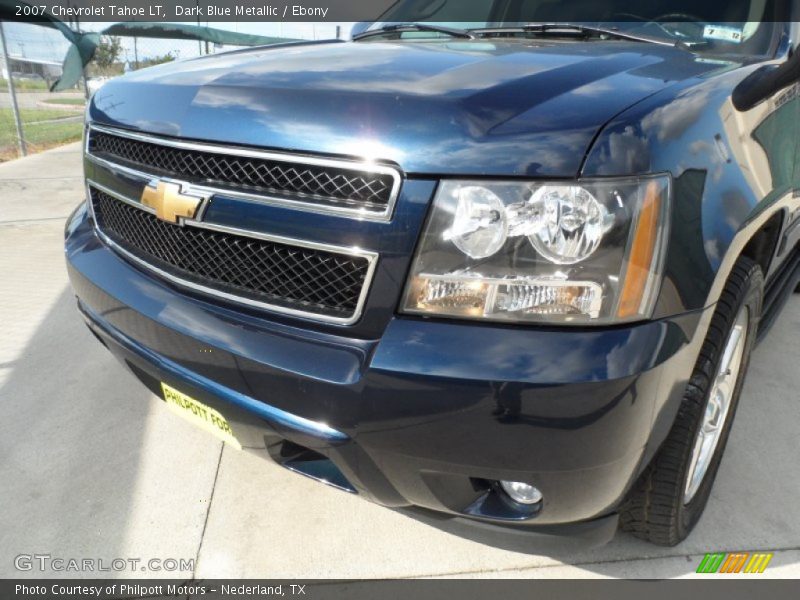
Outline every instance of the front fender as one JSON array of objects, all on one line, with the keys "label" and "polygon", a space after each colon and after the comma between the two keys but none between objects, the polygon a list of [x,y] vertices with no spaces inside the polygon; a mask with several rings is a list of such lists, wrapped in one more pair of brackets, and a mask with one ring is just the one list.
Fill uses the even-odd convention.
[{"label": "front fender", "polygon": [[799,187],[798,142],[800,135],[800,96],[796,88],[782,91],[748,111],[739,112],[734,107],[730,97],[735,86],[759,65],[718,71],[710,76],[690,79],[653,96],[621,114],[605,127],[588,153],[582,171],[584,177],[631,175],[670,171],[674,179],[671,232],[663,285],[656,309],[656,318],[709,307],[716,303],[734,264],[754,234],[777,212],[789,213],[800,207],[800,199],[793,197],[793,190]]}]

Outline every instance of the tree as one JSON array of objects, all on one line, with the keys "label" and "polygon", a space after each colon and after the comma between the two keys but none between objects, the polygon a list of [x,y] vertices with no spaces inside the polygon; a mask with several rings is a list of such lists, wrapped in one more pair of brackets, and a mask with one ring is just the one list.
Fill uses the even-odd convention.
[{"label": "tree", "polygon": [[117,62],[122,52],[122,43],[119,37],[115,36],[102,36],[95,51],[94,57],[94,61],[98,68],[102,70],[107,70]]},{"label": "tree", "polygon": [[148,67],[169,62],[176,60],[176,56],[171,52],[167,52],[166,54],[153,56],[140,61],[140,68]]}]

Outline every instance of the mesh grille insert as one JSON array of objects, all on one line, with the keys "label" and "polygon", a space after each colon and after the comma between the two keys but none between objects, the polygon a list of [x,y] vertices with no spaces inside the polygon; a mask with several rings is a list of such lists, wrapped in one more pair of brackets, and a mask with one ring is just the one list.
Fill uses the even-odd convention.
[{"label": "mesh grille insert", "polygon": [[268,194],[290,200],[320,203],[381,213],[386,209],[392,196],[394,180],[389,174],[284,161],[173,147],[92,130],[90,134],[89,152],[101,158],[145,169],[156,174],[177,178],[188,182],[219,186],[236,191]]},{"label": "mesh grille insert", "polygon": [[124,249],[140,259],[176,277],[211,289],[268,304],[346,320],[354,316],[369,270],[369,260],[365,258],[259,239],[196,227],[173,225],[160,220],[150,213],[123,202],[95,188],[89,188],[98,229]]}]

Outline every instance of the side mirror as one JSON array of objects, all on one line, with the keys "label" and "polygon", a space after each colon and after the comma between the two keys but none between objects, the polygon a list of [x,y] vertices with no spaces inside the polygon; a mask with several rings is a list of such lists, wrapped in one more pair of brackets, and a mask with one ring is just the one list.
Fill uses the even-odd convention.
[{"label": "side mirror", "polygon": [[800,50],[796,50],[787,61],[780,65],[763,66],[752,73],[736,86],[732,95],[732,101],[735,108],[740,111],[748,111],[778,91],[800,81]]}]

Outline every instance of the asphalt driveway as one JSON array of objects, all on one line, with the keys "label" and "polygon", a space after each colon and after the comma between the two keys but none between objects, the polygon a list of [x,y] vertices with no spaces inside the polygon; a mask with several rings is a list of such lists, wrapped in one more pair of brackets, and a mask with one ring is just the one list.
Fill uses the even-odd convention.
[{"label": "asphalt driveway", "polygon": [[[64,219],[82,196],[79,145],[75,144],[0,165],[0,568],[0,577],[43,576],[39,571],[16,571],[13,560],[20,554],[48,554],[54,557],[103,559],[107,565],[115,558],[195,559],[194,569],[156,573],[128,569],[85,576],[276,577],[282,578],[483,577],[690,577],[705,552],[748,550],[775,551],[775,557],[763,576],[800,577],[800,468],[797,433],[800,422],[800,296],[793,297],[769,337],[755,352],[744,396],[708,509],[693,536],[676,548],[659,548],[620,534],[606,547],[559,557],[538,555],[534,549],[512,551],[465,539],[311,481],[222,444],[171,414],[97,343],[79,319],[67,281],[62,248]],[[46,571],[45,576],[82,574]]]}]

